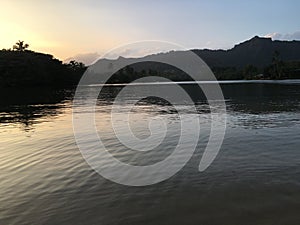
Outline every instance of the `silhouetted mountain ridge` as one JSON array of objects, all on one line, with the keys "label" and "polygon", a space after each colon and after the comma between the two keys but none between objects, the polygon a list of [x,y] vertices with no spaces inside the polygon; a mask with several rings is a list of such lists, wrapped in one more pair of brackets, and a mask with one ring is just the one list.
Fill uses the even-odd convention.
[{"label": "silhouetted mountain ridge", "polygon": [[[293,79],[300,78],[300,41],[274,41],[270,38],[266,38],[257,36],[236,45],[232,48],[228,50],[191,49],[191,50],[207,63],[214,73],[217,79],[221,80],[240,79]],[[130,58],[120,57],[114,60],[104,59],[99,60],[95,65],[97,68],[97,63],[107,64],[106,68],[113,68],[113,65],[127,65],[131,64],[130,67],[120,71],[110,82],[129,82],[140,77],[152,75],[159,75],[175,81],[186,80],[191,80],[189,76],[180,70],[172,66],[161,63],[153,62],[161,57],[172,58],[180,58],[185,51],[171,51],[166,53],[160,53],[146,56],[134,59]],[[134,63],[138,61],[144,62]],[[98,75],[101,77],[101,73]]]},{"label": "silhouetted mountain ridge", "polygon": [[281,41],[275,40],[273,42],[271,38],[267,38],[255,36],[249,40],[236,45],[232,49],[226,50],[201,50],[197,49],[193,50],[196,54],[200,56],[210,67],[236,67],[241,68],[247,65],[252,65],[258,67],[264,67],[272,63],[272,58],[275,51],[279,52],[281,59],[285,61],[296,61],[300,60],[300,41]]},{"label": "silhouetted mountain ridge", "polygon": [[[269,65],[272,61],[273,55],[275,51],[279,52],[281,60],[286,61],[300,61],[300,41],[285,41],[273,40],[270,38],[256,36],[248,40],[235,45],[234,47],[228,50],[224,50],[220,49],[219,50],[201,49],[192,49],[192,51],[198,55],[211,67],[234,67],[241,68],[251,64],[252,65],[258,67],[264,67]],[[167,53],[159,53],[155,55],[166,54],[175,54],[181,51],[172,51]],[[122,60],[127,59],[122,56],[115,60]],[[145,58],[150,56],[140,57]],[[142,69],[138,67],[137,67],[137,69]],[[144,69],[150,69],[148,68],[142,68]]]}]

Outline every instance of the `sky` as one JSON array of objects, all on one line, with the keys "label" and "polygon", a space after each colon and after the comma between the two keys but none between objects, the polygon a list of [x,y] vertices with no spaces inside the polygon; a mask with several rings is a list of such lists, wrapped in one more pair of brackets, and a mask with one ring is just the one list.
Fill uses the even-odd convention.
[{"label": "sky", "polygon": [[176,43],[187,48],[230,49],[236,44],[251,38],[256,35],[272,37],[273,39],[300,40],[300,0],[283,0],[279,1],[273,0],[254,0],[250,1],[234,0],[166,0],[162,1],[156,0],[149,1],[143,0],[48,0],[0,0],[0,49],[12,47],[17,40],[23,40],[30,45],[31,50],[48,53],[61,60],[74,58],[87,63],[106,53],[111,49],[128,43],[146,40],[158,40]]}]

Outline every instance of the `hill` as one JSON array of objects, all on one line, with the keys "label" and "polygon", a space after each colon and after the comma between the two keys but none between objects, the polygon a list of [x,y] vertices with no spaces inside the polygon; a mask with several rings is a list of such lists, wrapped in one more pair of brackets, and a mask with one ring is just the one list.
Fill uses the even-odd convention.
[{"label": "hill", "polygon": [[77,84],[82,75],[85,70],[84,65],[73,61],[68,64],[63,64],[60,60],[56,59],[51,55],[26,50],[22,51],[2,50],[0,52],[0,86],[4,87],[33,86],[64,86],[73,85]]},{"label": "hill", "polygon": [[[293,79],[300,78],[300,41],[272,41],[271,38],[264,38],[256,36],[248,40],[236,45],[232,49],[226,50],[193,49],[192,51],[203,59],[213,71],[217,79],[221,80],[240,79]],[[141,62],[133,64],[119,71],[108,81],[111,83],[124,83],[132,81],[138,78],[150,75],[157,75],[165,77],[174,81],[191,80],[189,76],[177,68],[165,64],[153,62],[153,59],[157,59],[161,56],[173,58],[180,57],[181,51],[172,51],[167,53],[161,53],[153,55],[149,55],[135,60],[128,58],[120,57],[115,60],[102,59],[96,62],[102,65],[106,63],[108,68],[112,68],[115,65],[125,64],[125,62],[144,61],[150,60],[147,62]],[[98,82],[102,79],[95,79],[93,80]]]},{"label": "hill", "polygon": [[277,51],[280,55],[281,60],[286,61],[300,61],[300,41],[281,41],[275,40],[273,42],[271,38],[267,38],[255,36],[249,40],[236,45],[232,49],[226,50],[196,50],[198,49],[193,50],[196,54],[200,56],[210,67],[234,67],[241,68],[251,64],[252,65],[260,68],[267,66],[272,63],[272,59],[275,51]]}]

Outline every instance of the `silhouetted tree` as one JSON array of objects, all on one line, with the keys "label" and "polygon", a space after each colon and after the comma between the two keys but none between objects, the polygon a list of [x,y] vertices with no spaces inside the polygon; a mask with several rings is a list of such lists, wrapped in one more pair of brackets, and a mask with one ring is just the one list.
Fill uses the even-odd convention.
[{"label": "silhouetted tree", "polygon": [[13,44],[13,49],[17,51],[20,51],[21,52],[26,50],[29,46],[29,44],[24,44],[24,41],[20,41],[20,39],[14,46]]},{"label": "silhouetted tree", "polygon": [[274,77],[274,78],[278,79],[282,78],[283,74],[283,63],[281,59],[280,58],[280,54],[277,50],[275,51],[274,51],[272,59],[273,69],[274,75],[273,73]]},{"label": "silhouetted tree", "polygon": [[81,62],[78,62],[74,60],[70,61],[67,65],[69,68],[75,71],[85,69],[85,65]]}]

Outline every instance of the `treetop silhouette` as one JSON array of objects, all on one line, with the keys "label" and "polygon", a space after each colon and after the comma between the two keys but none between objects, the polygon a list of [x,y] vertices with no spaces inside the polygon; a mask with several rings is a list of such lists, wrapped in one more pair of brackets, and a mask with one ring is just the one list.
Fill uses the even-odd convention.
[{"label": "treetop silhouette", "polygon": [[14,46],[13,44],[13,50],[23,52],[21,51],[25,51],[28,47],[29,49],[29,44],[25,43],[23,42],[25,41],[20,41],[20,40],[16,42]]}]

